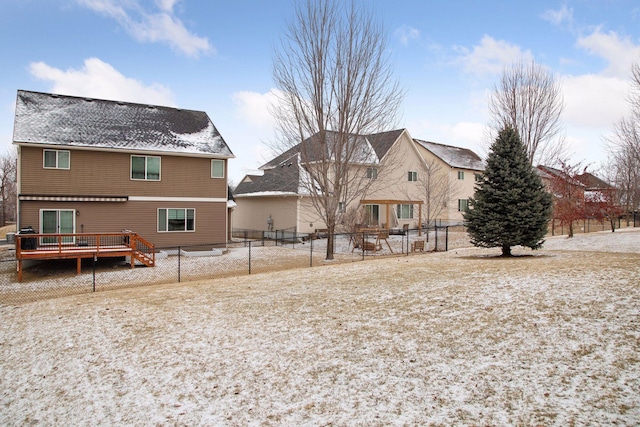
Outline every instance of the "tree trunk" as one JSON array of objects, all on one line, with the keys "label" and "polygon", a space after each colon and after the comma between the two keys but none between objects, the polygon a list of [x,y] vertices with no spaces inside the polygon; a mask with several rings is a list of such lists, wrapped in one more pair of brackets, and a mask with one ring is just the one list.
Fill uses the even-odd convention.
[{"label": "tree trunk", "polygon": [[613,232],[615,232],[615,220],[613,219],[610,220],[611,230]]},{"label": "tree trunk", "polygon": [[511,246],[507,245],[503,245],[502,248],[502,257],[511,257],[512,255],[511,250]]},{"label": "tree trunk", "polygon": [[326,260],[333,260],[334,258],[334,249],[335,233],[334,235],[335,228],[335,224],[327,224],[328,228],[326,229],[328,230],[327,243]]},{"label": "tree trunk", "polygon": [[573,222],[572,220],[569,224],[568,238],[572,238],[574,237]]}]

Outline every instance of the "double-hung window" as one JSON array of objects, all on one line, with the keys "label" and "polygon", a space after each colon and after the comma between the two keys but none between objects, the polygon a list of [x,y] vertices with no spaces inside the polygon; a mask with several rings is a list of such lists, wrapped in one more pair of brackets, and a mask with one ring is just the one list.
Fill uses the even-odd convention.
[{"label": "double-hung window", "polygon": [[464,180],[464,171],[458,171],[458,180]]},{"label": "double-hung window", "polygon": [[413,181],[413,182],[417,181],[417,171],[409,171],[408,174],[408,181]]},{"label": "double-hung window", "polygon": [[414,208],[413,204],[398,204],[397,207],[397,215],[398,219],[413,219],[414,213]]},{"label": "double-hung window", "polygon": [[375,167],[368,167],[367,170],[367,178],[372,180],[376,180],[378,175],[378,169]]},{"label": "double-hung window", "polygon": [[213,159],[211,162],[211,177],[214,178],[224,178],[224,162],[223,160]]},{"label": "double-hung window", "polygon": [[43,167],[47,169],[70,169],[70,151],[66,150],[43,149]]},{"label": "double-hung window", "polygon": [[156,156],[141,156],[131,155],[131,180],[137,180],[160,181],[161,173],[161,158]]},{"label": "double-hung window", "polygon": [[463,212],[468,210],[468,199],[458,199],[458,211]]},{"label": "double-hung window", "polygon": [[185,209],[179,208],[160,208],[158,211],[158,232],[188,232],[195,231],[195,209],[189,208]]}]

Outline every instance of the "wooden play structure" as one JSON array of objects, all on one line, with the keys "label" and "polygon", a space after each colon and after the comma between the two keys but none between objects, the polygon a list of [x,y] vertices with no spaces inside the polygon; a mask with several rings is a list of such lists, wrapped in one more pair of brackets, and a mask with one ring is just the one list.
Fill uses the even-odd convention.
[{"label": "wooden play structure", "polygon": [[352,252],[357,248],[366,251],[376,252],[382,250],[382,242],[384,241],[392,254],[394,253],[388,241],[389,235],[389,230],[376,227],[369,227],[367,228],[359,228],[356,233],[355,237],[353,239],[353,245]]}]

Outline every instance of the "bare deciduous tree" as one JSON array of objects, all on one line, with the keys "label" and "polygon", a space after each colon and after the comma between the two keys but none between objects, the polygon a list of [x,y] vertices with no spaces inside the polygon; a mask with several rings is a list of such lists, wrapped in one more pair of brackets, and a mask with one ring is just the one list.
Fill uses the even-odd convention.
[{"label": "bare deciduous tree", "polygon": [[278,102],[272,111],[276,119],[280,140],[280,151],[299,145],[300,162],[307,174],[306,189],[311,196],[314,208],[323,219],[328,229],[327,259],[333,259],[333,237],[340,206],[349,204],[365,193],[372,180],[366,176],[366,165],[378,164],[376,153],[363,136],[388,129],[394,124],[403,94],[393,77],[386,49],[385,33],[382,25],[375,20],[372,12],[361,3],[332,0],[308,0],[297,4],[294,20],[290,22],[281,43],[274,53],[274,79],[279,92]]},{"label": "bare deciduous tree", "polygon": [[517,130],[526,148],[531,163],[552,165],[565,155],[566,146],[561,117],[564,107],[560,84],[557,78],[545,67],[532,61],[516,63],[509,68],[505,68],[499,82],[496,85],[489,102],[489,109],[491,117],[490,126],[495,133],[508,126]]},{"label": "bare deciduous tree", "polygon": [[0,223],[3,227],[9,221],[15,220],[16,202],[17,195],[16,180],[17,155],[15,150],[10,150],[0,157],[0,196],[2,205]]},{"label": "bare deciduous tree", "polygon": [[614,126],[613,135],[606,140],[609,153],[609,157],[607,174],[612,182],[617,187],[622,199],[621,202],[627,214],[640,208],[640,62],[632,65],[631,74],[631,89],[628,100],[632,109],[629,115],[620,119]]},{"label": "bare deciduous tree", "polygon": [[424,201],[422,212],[422,217],[420,220],[429,226],[431,222],[438,218],[447,207],[447,203],[451,202],[455,197],[458,190],[455,185],[451,182],[448,171],[443,166],[441,162],[435,159],[431,159],[424,162],[418,181],[420,194],[420,199]]}]

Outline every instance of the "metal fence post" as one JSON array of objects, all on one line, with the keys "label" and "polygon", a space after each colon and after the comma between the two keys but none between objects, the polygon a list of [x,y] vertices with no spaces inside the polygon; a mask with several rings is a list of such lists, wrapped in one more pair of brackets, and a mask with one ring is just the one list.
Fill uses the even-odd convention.
[{"label": "metal fence post", "polygon": [[313,267],[313,237],[311,237],[310,240],[310,267]]},{"label": "metal fence post", "polygon": [[181,279],[181,248],[179,245],[178,250],[178,283],[180,283]]},{"label": "metal fence post", "polygon": [[92,292],[96,292],[96,267],[97,255],[94,255],[93,259],[93,263],[92,268],[93,272],[92,273],[93,277]]},{"label": "metal fence post", "polygon": [[448,242],[449,226],[447,226],[445,230],[445,252],[448,251]]},{"label": "metal fence post", "polygon": [[252,249],[251,241],[249,241],[248,261],[248,274],[251,274],[251,247]]}]

